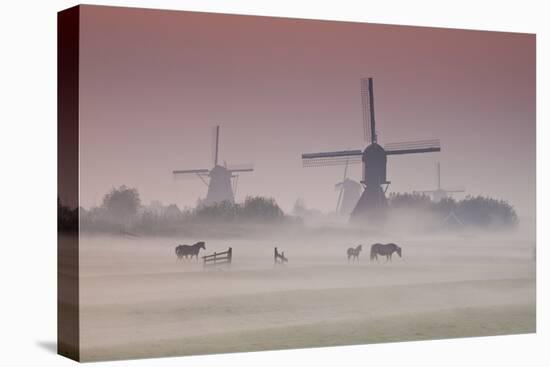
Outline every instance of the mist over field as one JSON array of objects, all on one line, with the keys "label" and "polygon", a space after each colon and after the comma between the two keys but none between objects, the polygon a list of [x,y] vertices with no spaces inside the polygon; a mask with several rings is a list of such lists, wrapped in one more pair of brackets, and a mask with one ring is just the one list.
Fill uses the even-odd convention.
[{"label": "mist over field", "polygon": [[[312,226],[250,224],[240,224],[252,234],[220,234],[221,225],[211,231],[203,222],[202,235],[184,236],[141,236],[86,233],[80,239],[81,334],[82,356],[84,360],[112,359],[338,345],[531,332],[535,332],[535,280],[534,239],[519,230],[501,234],[487,231],[423,233],[407,228],[400,230],[350,228],[346,223]],[[175,246],[182,243],[191,244],[200,240],[207,242],[200,255],[233,249],[233,263],[228,267],[204,268],[200,260],[176,260]],[[370,243],[391,241],[401,245],[403,258],[394,254],[392,261],[369,261]],[[364,244],[358,261],[347,262],[346,249]],[[290,261],[283,265],[274,265],[273,254],[276,245]]]}]

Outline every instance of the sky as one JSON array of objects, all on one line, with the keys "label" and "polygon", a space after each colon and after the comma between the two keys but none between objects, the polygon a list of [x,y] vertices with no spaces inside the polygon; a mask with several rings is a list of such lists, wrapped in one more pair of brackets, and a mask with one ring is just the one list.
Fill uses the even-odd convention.
[{"label": "sky", "polygon": [[[307,206],[328,212],[335,209],[338,195],[333,186],[343,177],[344,167],[302,168],[301,153],[364,148],[359,78],[373,77],[377,128],[380,143],[440,138],[442,152],[388,157],[389,193],[436,188],[436,162],[440,162],[443,188],[465,187],[467,194],[488,196],[509,201],[522,217],[535,217],[535,35],[526,34],[248,16],[88,6],[81,7],[80,50],[80,204],[85,207],[100,205],[104,194],[113,187],[124,185],[137,188],[144,204],[154,200],[193,208],[198,198],[206,195],[206,186],[197,178],[174,180],[172,169],[212,168],[212,126],[220,124],[220,160],[231,164],[252,163],[256,171],[240,175],[236,201],[248,195],[272,196],[286,212],[291,210],[297,198],[303,198]],[[360,179],[361,166],[351,168],[351,178]]]}]

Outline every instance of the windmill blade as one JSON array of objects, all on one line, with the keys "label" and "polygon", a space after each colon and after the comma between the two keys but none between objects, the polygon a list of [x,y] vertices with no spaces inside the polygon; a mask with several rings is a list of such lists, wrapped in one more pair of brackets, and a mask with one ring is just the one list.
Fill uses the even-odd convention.
[{"label": "windmill blade", "polygon": [[377,143],[377,138],[375,128],[374,100],[373,91],[373,78],[361,78],[361,90],[362,112],[364,135],[364,139],[372,143]]},{"label": "windmill blade", "polygon": [[347,175],[349,164],[349,160],[347,160],[346,163],[344,170],[344,171],[343,181],[341,182],[345,182],[347,177]]},{"label": "windmill blade", "polygon": [[198,173],[196,174],[199,178],[205,185],[206,186],[208,187],[209,185],[209,183],[208,183],[206,178],[205,177],[209,175],[206,174]]},{"label": "windmill blade", "polygon": [[437,162],[436,166],[437,182],[437,188],[440,189],[441,189],[441,173],[440,162]]},{"label": "windmill blade", "polygon": [[189,170],[174,170],[173,173],[175,175],[194,174],[207,174],[211,171],[207,169],[191,169]]},{"label": "windmill blade", "polygon": [[217,125],[212,128],[212,157],[214,166],[218,165],[219,147],[219,141],[220,127],[221,126]]},{"label": "windmill blade", "polygon": [[339,212],[345,186],[345,182],[347,177],[347,173],[349,165],[349,159],[346,159],[346,163],[345,165],[343,179],[341,183],[336,184],[336,186],[340,186],[340,189],[337,202],[336,210],[337,214]]},{"label": "windmill blade", "polygon": [[362,156],[363,152],[360,150],[348,150],[344,151],[324,152],[302,154],[303,167],[310,167],[331,166],[336,165],[357,164],[362,162]]},{"label": "windmill blade", "polygon": [[177,180],[181,180],[181,179],[185,180],[197,177],[208,187],[209,185],[207,181],[209,174],[210,171],[207,169],[195,169],[193,170],[177,170],[173,171],[174,178]]},{"label": "windmill blade", "polygon": [[254,165],[249,163],[247,164],[233,164],[228,166],[227,169],[228,171],[233,172],[250,172],[254,171]]},{"label": "windmill blade", "polygon": [[342,200],[344,188],[344,185],[342,185],[339,192],[336,208],[336,210],[337,214],[340,210],[340,208]]},{"label": "windmill blade", "polygon": [[303,160],[303,167],[319,167],[334,166],[343,165],[350,164],[348,165],[355,164],[362,164],[362,159],[361,155],[356,157],[347,158],[337,157],[333,157],[305,158]]},{"label": "windmill blade", "polygon": [[232,173],[233,183],[233,195],[236,199],[237,193],[238,183],[239,175],[233,174]]},{"label": "windmill blade", "polygon": [[450,193],[461,193],[465,192],[465,189],[463,188],[455,188],[451,189],[444,189],[445,192]]},{"label": "windmill blade", "polygon": [[384,148],[387,155],[409,154],[418,153],[438,152],[441,151],[440,143],[439,139],[430,139],[428,140],[410,141],[406,142],[390,143],[385,145]]}]

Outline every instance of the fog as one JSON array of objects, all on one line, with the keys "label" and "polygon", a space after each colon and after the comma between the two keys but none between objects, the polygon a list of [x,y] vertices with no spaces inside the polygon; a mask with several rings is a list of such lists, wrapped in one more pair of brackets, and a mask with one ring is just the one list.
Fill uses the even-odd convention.
[{"label": "fog", "polygon": [[[419,230],[355,229],[345,224],[310,226],[247,224],[249,236],[233,228],[235,235],[223,235],[224,225],[200,236],[154,237],[118,236],[88,233],[82,236],[80,242],[80,259],[81,343],[83,360],[94,360],[319,346],[531,332],[535,331],[535,278],[534,241],[528,239],[519,231],[502,234],[467,231],[422,234]],[[229,266],[204,268],[201,261],[178,261],[173,248],[179,243],[191,244],[200,240],[207,242],[201,255],[233,249],[233,263]],[[403,258],[394,254],[391,263],[380,257],[378,262],[369,261],[370,243],[391,241],[401,246]],[[276,245],[290,259],[286,265],[273,265],[273,249]],[[347,262],[346,249],[363,243],[358,262]]]},{"label": "fog", "polygon": [[[258,17],[84,6],[81,13],[79,103],[79,204],[60,202],[80,206],[80,297],[81,358],[85,361],[426,339],[533,332],[535,328],[535,35]],[[303,168],[301,153],[363,148],[359,78],[370,76],[375,80],[377,133],[382,143],[433,138],[441,139],[442,152],[389,157],[388,166],[389,193],[435,189],[435,162],[441,162],[443,188],[466,187],[465,195],[489,197],[511,204],[520,220],[518,227],[445,226],[441,218],[416,210],[392,210],[384,221],[355,224],[334,215],[338,194],[333,185],[342,180],[343,166]],[[208,189],[200,179],[174,180],[173,169],[212,169],[210,130],[220,124],[220,160],[229,164],[254,163],[254,171],[240,174],[236,201],[240,203],[249,195],[273,199],[285,213],[277,223],[201,220],[193,209]],[[115,224],[128,226],[122,231],[102,222],[104,195],[121,184],[137,190],[134,210]],[[233,248],[233,261],[230,267],[204,268],[201,261],[177,261],[175,246],[205,241],[201,256]],[[174,218],[145,228],[144,213],[158,203],[178,205]],[[368,254],[372,243],[397,243],[403,256],[371,262]],[[312,214],[300,219],[290,217],[294,203],[301,197]],[[347,262],[346,249],[363,244],[358,262]],[[274,246],[290,259],[284,266],[273,264]],[[348,178],[360,180],[361,166],[351,166]],[[82,226],[85,211],[89,226]],[[61,256],[66,245],[61,237]]]}]

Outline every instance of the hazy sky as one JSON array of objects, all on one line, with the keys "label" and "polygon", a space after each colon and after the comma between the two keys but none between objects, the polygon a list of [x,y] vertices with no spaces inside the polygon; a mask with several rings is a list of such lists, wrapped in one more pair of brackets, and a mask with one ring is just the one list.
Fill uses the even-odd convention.
[{"label": "hazy sky", "polygon": [[[100,204],[104,194],[112,187],[124,184],[138,188],[145,205],[152,200],[193,207],[198,197],[206,196],[206,187],[199,179],[173,180],[172,169],[212,168],[211,126],[221,124],[220,158],[229,164],[254,163],[256,172],[241,174],[236,200],[242,200],[246,194],[272,196],[288,212],[297,198],[303,197],[307,206],[333,211],[338,197],[333,185],[343,177],[343,167],[302,168],[301,153],[364,148],[359,78],[373,76],[377,126],[381,143],[428,138],[441,138],[442,152],[388,157],[389,191],[409,191],[435,188],[435,162],[441,161],[443,187],[465,187],[468,193],[506,199],[515,205],[521,215],[533,215],[535,200],[535,35],[258,17],[84,6],[81,13],[81,108],[80,112],[81,202],[84,207]],[[361,166],[352,166],[352,178],[360,179]]]}]

